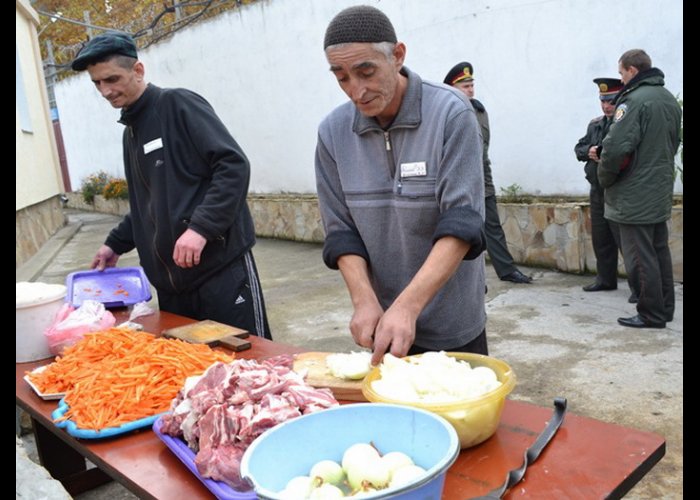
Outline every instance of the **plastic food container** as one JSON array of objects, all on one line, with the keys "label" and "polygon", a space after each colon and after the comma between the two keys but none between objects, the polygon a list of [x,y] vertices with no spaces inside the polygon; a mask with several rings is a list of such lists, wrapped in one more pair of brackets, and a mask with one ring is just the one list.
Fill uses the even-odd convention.
[{"label": "plastic food container", "polygon": [[[498,426],[506,396],[511,392],[515,385],[516,377],[510,366],[503,361],[492,357],[470,353],[446,352],[447,355],[469,363],[472,368],[483,366],[490,368],[496,373],[497,378],[503,385],[479,397],[443,404],[410,402],[383,396],[372,390],[372,382],[381,378],[379,367],[375,367],[365,378],[362,385],[362,392],[368,401],[398,404],[412,406],[433,412],[443,417],[452,424],[459,437],[461,448],[467,448],[480,444],[494,434]],[[421,355],[407,357],[402,359],[410,359]]]},{"label": "plastic food container", "polygon": [[80,306],[84,300],[92,300],[103,303],[106,308],[124,307],[152,299],[150,285],[142,267],[113,267],[99,271],[95,270],[72,272],[66,278],[68,301],[76,308]]},{"label": "plastic food container", "polygon": [[44,333],[54,320],[56,314],[63,304],[66,296],[66,286],[59,284],[49,284],[38,282],[16,282],[16,362],[29,362],[52,357],[47,340]]},{"label": "plastic food container", "polygon": [[257,438],[244,453],[241,462],[241,475],[253,485],[255,492],[261,499],[278,500],[288,481],[296,476],[307,475],[314,464],[326,458],[341,463],[343,452],[357,442],[372,443],[383,454],[393,451],[403,452],[413,459],[414,463],[426,469],[427,474],[408,484],[362,495],[363,499],[389,498],[407,500],[439,500],[442,494],[446,471],[455,461],[459,453],[459,442],[453,427],[443,419],[430,412],[401,405],[357,403],[331,408],[292,419],[270,429]]}]

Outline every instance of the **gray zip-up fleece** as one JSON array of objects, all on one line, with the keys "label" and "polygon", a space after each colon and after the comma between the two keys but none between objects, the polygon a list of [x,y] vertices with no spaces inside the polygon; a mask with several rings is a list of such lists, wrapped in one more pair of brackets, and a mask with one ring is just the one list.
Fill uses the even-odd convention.
[{"label": "gray zip-up fleece", "polygon": [[484,186],[482,162],[482,140],[473,108],[455,90],[444,85],[421,81],[419,76],[405,67],[400,71],[408,77],[408,85],[398,115],[386,131],[375,120],[359,114],[352,102],[345,103],[330,113],[320,125],[315,160],[317,186],[321,213],[325,230],[324,261],[330,268],[337,269],[337,259],[344,254],[358,254],[367,260],[374,289],[382,306],[386,310],[414,276],[439,238],[450,235],[468,241],[472,245],[457,271],[418,317],[415,345],[429,349],[447,349],[462,346],[475,338],[484,330],[486,317],[484,304],[485,274],[482,254],[485,249],[484,221]]}]

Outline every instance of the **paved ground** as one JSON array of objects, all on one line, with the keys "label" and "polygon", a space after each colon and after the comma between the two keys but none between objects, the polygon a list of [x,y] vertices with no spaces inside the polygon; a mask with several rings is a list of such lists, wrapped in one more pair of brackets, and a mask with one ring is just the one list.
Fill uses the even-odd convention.
[{"label": "paved ground", "polygon": [[[616,317],[634,315],[634,306],[626,302],[629,292],[625,281],[620,279],[618,291],[586,293],[580,289],[593,278],[540,269],[520,268],[535,278],[533,285],[516,285],[499,281],[491,266],[487,266],[488,293],[487,298],[489,348],[492,355],[507,361],[514,368],[518,382],[510,398],[550,407],[555,396],[565,396],[573,413],[660,434],[667,438],[667,455],[626,497],[633,499],[682,499],[683,492],[683,284],[676,284],[676,316],[663,330],[638,330],[617,326]],[[322,265],[320,245],[276,240],[260,239],[254,250],[266,301],[271,329],[276,340],[316,350],[346,351],[354,348],[347,329],[351,308],[341,276]],[[105,235],[118,219],[114,216],[70,211],[68,227],[52,240],[38,256],[17,271],[17,280],[35,277],[36,281],[63,283],[68,272],[85,269]],[[130,499],[136,498],[118,484],[113,483],[76,497],[82,499]],[[126,255],[119,263],[123,266],[138,264],[136,255]],[[22,440],[33,458],[31,436],[25,435]],[[32,485],[21,485],[30,491]]]}]

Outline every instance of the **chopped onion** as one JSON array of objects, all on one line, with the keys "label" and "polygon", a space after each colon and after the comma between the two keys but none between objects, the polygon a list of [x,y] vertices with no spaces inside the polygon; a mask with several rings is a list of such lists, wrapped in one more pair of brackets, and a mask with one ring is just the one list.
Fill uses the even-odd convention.
[{"label": "chopped onion", "polygon": [[327,356],[326,363],[333,376],[344,379],[356,380],[364,378],[368,374],[371,369],[371,359],[372,353],[364,351],[363,352],[337,353]]},{"label": "chopped onion", "polygon": [[372,389],[384,398],[419,403],[447,403],[476,398],[501,386],[494,371],[487,367],[477,367],[472,369],[469,363],[461,361],[441,352],[428,352],[419,357],[403,359],[397,358],[390,354],[386,354],[380,367],[381,378],[372,382]]}]

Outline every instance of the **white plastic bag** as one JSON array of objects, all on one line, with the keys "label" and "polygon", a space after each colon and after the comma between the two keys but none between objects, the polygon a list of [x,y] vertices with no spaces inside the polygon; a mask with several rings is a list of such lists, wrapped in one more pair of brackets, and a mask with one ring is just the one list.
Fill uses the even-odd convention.
[{"label": "white plastic bag", "polygon": [[143,330],[143,325],[140,324],[133,321],[136,318],[152,314],[156,311],[148,306],[146,301],[135,303],[131,309],[131,311],[128,320],[116,326],[119,328],[126,328],[136,330]]},{"label": "white plastic bag", "polygon": [[74,344],[83,337],[85,333],[109,329],[115,325],[116,320],[112,313],[106,310],[103,303],[91,300],[84,300],[78,309],[67,303],[58,311],[53,322],[45,332],[51,353],[60,356],[65,348]]},{"label": "white plastic bag", "polygon": [[129,322],[139,317],[148,315],[153,314],[155,310],[148,306],[146,301],[142,301],[135,304],[133,306],[129,316]]}]

